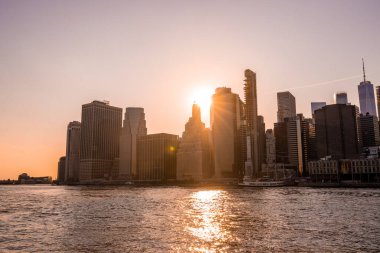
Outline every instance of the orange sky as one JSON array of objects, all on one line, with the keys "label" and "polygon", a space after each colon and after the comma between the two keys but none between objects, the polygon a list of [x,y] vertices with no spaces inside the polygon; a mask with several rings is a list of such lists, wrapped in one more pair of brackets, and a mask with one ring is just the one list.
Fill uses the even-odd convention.
[{"label": "orange sky", "polygon": [[[0,108],[0,179],[15,178],[24,171],[33,176],[56,175],[58,158],[65,155],[66,128],[69,121],[80,120],[81,105],[96,99],[110,101],[111,105],[122,107],[140,106],[145,108],[148,133],[164,132],[181,134],[190,114],[194,91],[206,89],[211,90],[219,86],[228,86],[243,99],[243,73],[247,67],[257,72],[259,111],[265,118],[267,128],[272,128],[276,117],[276,91],[290,89],[296,98],[298,111],[310,117],[310,101],[332,102],[334,91],[347,91],[350,103],[358,104],[357,85],[361,79],[361,57],[365,58],[367,69],[367,78],[376,85],[380,85],[380,32],[379,1],[356,1],[352,0],[332,1],[209,1],[52,1],[19,1],[1,0],[0,6]],[[205,120],[209,112],[203,112]]]}]

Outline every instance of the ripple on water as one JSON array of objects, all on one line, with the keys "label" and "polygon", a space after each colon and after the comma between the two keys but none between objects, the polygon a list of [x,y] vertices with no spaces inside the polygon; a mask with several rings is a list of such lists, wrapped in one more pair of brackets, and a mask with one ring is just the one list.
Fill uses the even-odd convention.
[{"label": "ripple on water", "polygon": [[246,189],[233,188],[219,189],[169,187],[64,187],[42,186],[0,186],[0,197],[2,203],[0,210],[0,252],[7,251],[22,252],[26,251],[43,252],[53,251],[60,252],[189,252],[238,252],[263,251],[280,252],[284,251],[347,252],[373,252],[380,251],[380,189],[310,189],[306,188]]}]

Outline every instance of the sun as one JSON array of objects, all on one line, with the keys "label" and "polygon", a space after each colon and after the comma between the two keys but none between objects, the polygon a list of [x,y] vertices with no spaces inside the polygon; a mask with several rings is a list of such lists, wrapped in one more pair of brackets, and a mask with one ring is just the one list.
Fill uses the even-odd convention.
[{"label": "sun", "polygon": [[200,87],[195,87],[191,94],[190,99],[191,103],[195,103],[200,107],[203,121],[209,121],[209,117],[210,109],[212,101],[212,95],[214,91],[212,87],[206,86],[198,86]]}]

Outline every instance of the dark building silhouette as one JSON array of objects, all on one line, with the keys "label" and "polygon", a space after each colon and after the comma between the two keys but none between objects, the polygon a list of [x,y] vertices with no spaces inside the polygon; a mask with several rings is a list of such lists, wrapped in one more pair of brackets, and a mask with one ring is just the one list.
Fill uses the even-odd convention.
[{"label": "dark building silhouette", "polygon": [[245,103],[246,132],[250,140],[249,144],[250,148],[249,147],[251,161],[246,161],[251,165],[248,165],[245,172],[245,176],[248,178],[251,178],[259,172],[261,171],[261,164],[264,160],[260,156],[260,154],[266,152],[263,150],[258,150],[261,148],[259,142],[259,131],[262,129],[259,129],[258,120],[257,90],[256,79],[256,73],[248,69],[245,72],[245,81],[244,85]]},{"label": "dark building silhouette", "polygon": [[358,158],[361,151],[361,142],[360,131],[358,123],[358,108],[352,105],[338,104],[331,105],[327,105],[321,109],[315,111],[316,146],[318,158],[323,158],[329,156],[333,159],[353,159]]},{"label": "dark building silhouette", "polygon": [[286,118],[285,117],[284,122],[275,123],[274,127],[276,155],[276,162],[287,164],[297,169],[297,173],[299,176],[303,176],[307,174],[307,162],[315,157],[314,152],[315,154],[315,129],[311,119],[305,119],[302,114],[298,114],[296,117]]},{"label": "dark building silhouette", "polygon": [[321,109],[322,107],[326,106],[326,102],[311,102],[311,110],[312,118],[314,118],[314,113],[317,109]]},{"label": "dark building silhouette", "polygon": [[274,124],[274,133],[275,139],[276,159],[276,163],[282,163],[287,164],[289,163],[288,148],[287,126],[286,122],[278,122]]},{"label": "dark building silhouette", "polygon": [[64,156],[60,158],[58,163],[58,167],[57,180],[59,183],[63,183],[65,180],[65,171],[66,161],[66,157]]},{"label": "dark building silhouette", "polygon": [[368,112],[366,115],[360,115],[360,127],[363,145],[364,148],[369,147],[380,146],[379,126],[377,117],[369,114]]},{"label": "dark building silhouette", "polygon": [[176,154],[179,142],[179,136],[165,133],[161,133],[159,134],[151,134],[143,136],[139,136],[137,140],[137,179],[143,181],[157,181],[176,180]]},{"label": "dark building silhouette", "polygon": [[66,157],[65,178],[64,176],[65,182],[75,182],[79,180],[80,155],[80,150],[81,128],[81,123],[77,121],[69,122],[67,129],[66,150]]},{"label": "dark building silhouette", "polygon": [[212,132],[214,165],[214,179],[220,179],[235,178],[239,177],[241,168],[239,168],[241,160],[240,153],[241,155],[240,136],[240,129],[242,125],[242,112],[243,104],[238,95],[234,93],[232,93],[230,88],[221,87],[216,89],[215,94],[212,96],[211,117],[210,123]]},{"label": "dark building silhouette", "polygon": [[304,118],[301,114],[300,126],[301,124],[302,151],[303,167],[304,165],[303,170],[300,175],[304,176],[309,174],[308,173],[308,162],[313,160],[317,160],[318,159],[316,151],[316,141],[315,124],[312,122],[315,120]]},{"label": "dark building silhouette", "polygon": [[261,171],[262,164],[265,164],[266,162],[266,137],[265,126],[264,117],[259,115],[257,118],[258,134],[258,164],[260,168],[259,171]]},{"label": "dark building silhouette", "polygon": [[80,169],[79,178],[82,182],[98,180],[111,180],[113,175],[119,174],[113,171],[116,166],[113,166],[119,155],[119,142],[122,120],[122,109],[117,107],[110,106],[108,102],[92,101],[94,102],[82,106],[81,144],[80,151]]}]

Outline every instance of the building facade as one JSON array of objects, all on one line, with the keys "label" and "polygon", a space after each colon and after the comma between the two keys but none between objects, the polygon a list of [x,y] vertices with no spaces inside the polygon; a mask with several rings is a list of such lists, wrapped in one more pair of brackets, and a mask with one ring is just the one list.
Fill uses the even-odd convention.
[{"label": "building facade", "polygon": [[261,172],[262,165],[266,163],[266,137],[265,126],[264,117],[260,115],[257,117],[258,135],[258,163],[259,169],[254,173],[254,175],[259,173],[260,172]]},{"label": "building facade", "polygon": [[211,143],[211,135],[210,130],[205,128],[205,124],[201,122],[201,112],[198,105],[194,104],[192,108],[192,114],[185,126],[185,130],[182,135],[177,153],[177,180],[184,181],[200,181],[204,179],[210,178],[213,174]]},{"label": "building facade", "polygon": [[371,115],[375,116],[377,115],[376,110],[376,105],[374,92],[374,88],[373,84],[369,81],[362,81],[358,87],[359,96],[360,108],[360,112],[364,115],[368,114]]},{"label": "building facade", "polygon": [[346,92],[338,92],[334,94],[334,103],[337,104],[348,104],[348,97]]},{"label": "building facade", "polygon": [[362,58],[363,62],[363,81],[358,85],[358,89],[360,106],[360,113],[364,115],[368,114],[373,116],[377,116],[376,109],[376,104],[375,100],[374,87],[372,83],[366,79],[364,61]]},{"label": "building facade", "polygon": [[151,134],[143,136],[139,136],[137,139],[137,171],[136,180],[143,181],[159,182],[176,179],[176,162],[177,160],[176,155],[179,142],[179,136],[165,133],[158,134]]},{"label": "building facade", "polygon": [[65,182],[76,182],[79,180],[80,158],[81,133],[81,123],[77,121],[69,122],[67,129],[66,150],[66,159],[65,178]]},{"label": "building facade", "polygon": [[65,171],[66,161],[66,157],[64,156],[62,157],[60,157],[58,164],[57,176],[57,180],[59,183],[63,183],[65,180]]},{"label": "building facade", "polygon": [[239,156],[240,152],[239,141],[239,130],[242,124],[241,113],[242,102],[237,94],[232,93],[230,88],[217,88],[214,95],[212,96],[211,117],[211,125],[213,145],[212,147],[213,153],[215,170],[214,171],[214,176],[216,179],[227,178],[235,178],[239,177],[239,171],[244,168],[239,168]]},{"label": "building facade", "polygon": [[314,182],[332,182],[338,183],[342,182],[357,183],[380,183],[380,159],[343,159],[341,160],[325,160],[313,161],[309,162],[309,166],[310,176]]},{"label": "building facade", "polygon": [[110,106],[108,102],[94,101],[93,102],[82,106],[81,135],[80,160],[80,168],[79,179],[81,182],[85,182],[101,180],[112,180],[113,166],[115,159],[119,157],[119,143],[122,120],[122,109],[117,107]]},{"label": "building facade", "polygon": [[137,174],[137,141],[138,137],[147,135],[146,123],[144,109],[135,107],[126,108],[120,139],[120,148],[119,171],[119,179],[134,179]]},{"label": "building facade", "polygon": [[[248,69],[245,72],[244,94],[245,96],[245,114],[246,122],[245,120],[246,130],[247,136],[249,136],[250,142],[250,155],[251,161],[247,161],[253,165],[251,166],[245,166],[245,173],[246,178],[251,178],[255,175],[258,174],[261,169],[261,164],[263,161],[263,154],[265,154],[265,148],[263,151],[259,141],[264,142],[264,139],[259,140],[259,133],[261,129],[259,129],[262,125],[259,126],[258,120],[262,120],[263,125],[263,118],[258,118],[258,109],[257,94],[256,73]],[[264,135],[265,133],[265,124],[264,126]]]},{"label": "building facade", "polygon": [[276,161],[276,143],[274,133],[272,129],[268,129],[267,131],[266,129],[266,163],[269,165],[274,164]]},{"label": "building facade", "polygon": [[370,115],[368,112],[365,116],[361,114],[359,119],[360,125],[361,135],[363,144],[363,148],[373,147],[376,146],[380,146],[380,142],[379,127],[378,120],[377,116]]},{"label": "building facade", "polygon": [[311,114],[313,119],[314,117],[314,112],[319,109],[324,108],[322,107],[326,106],[326,102],[311,102]]},{"label": "building facade", "polygon": [[276,162],[289,165],[297,170],[297,176],[303,176],[307,175],[307,162],[314,158],[315,148],[315,128],[312,119],[305,119],[302,114],[298,114],[296,117],[286,118],[284,122],[275,123],[274,131],[275,135]]},{"label": "building facade", "polygon": [[361,141],[360,130],[358,122],[359,113],[357,107],[352,105],[338,104],[334,104],[332,105],[328,105],[320,109],[315,112],[316,147],[318,156],[320,158],[330,157],[333,159],[357,159],[361,151]]},{"label": "building facade", "polygon": [[284,122],[285,117],[286,118],[291,118],[296,116],[296,102],[295,97],[288,91],[284,91],[286,92],[278,92],[277,95],[277,102],[278,106],[277,117],[277,122]]}]

